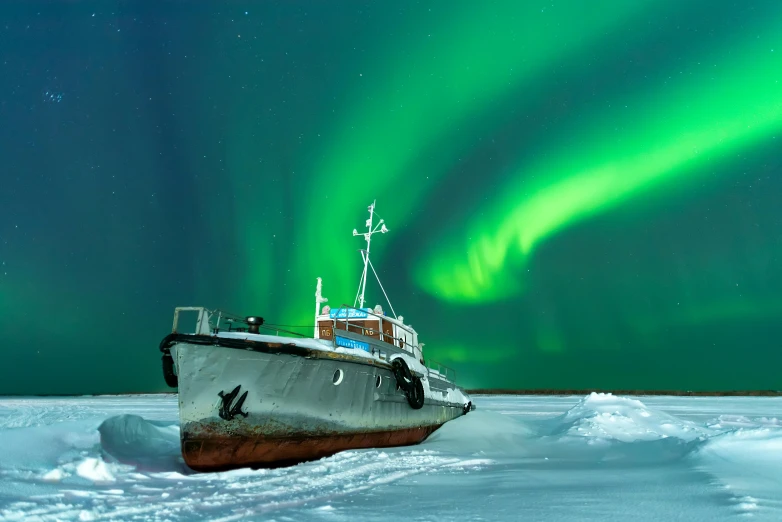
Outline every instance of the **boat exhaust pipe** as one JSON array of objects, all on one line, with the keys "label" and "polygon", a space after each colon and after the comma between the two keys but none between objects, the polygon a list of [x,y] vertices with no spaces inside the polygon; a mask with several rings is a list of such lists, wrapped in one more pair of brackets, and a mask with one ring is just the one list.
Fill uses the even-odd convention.
[{"label": "boat exhaust pipe", "polygon": [[259,334],[259,327],[264,323],[264,319],[262,317],[254,316],[250,316],[245,318],[248,325],[248,333]]}]

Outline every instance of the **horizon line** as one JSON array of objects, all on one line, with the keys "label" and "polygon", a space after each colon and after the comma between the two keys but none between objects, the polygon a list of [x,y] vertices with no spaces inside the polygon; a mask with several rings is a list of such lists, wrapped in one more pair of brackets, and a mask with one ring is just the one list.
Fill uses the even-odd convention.
[{"label": "horizon line", "polygon": [[[516,389],[494,388],[464,389],[470,395],[524,395],[533,396],[550,395],[557,396],[588,395],[592,393],[605,393],[615,395],[624,395],[641,396],[645,395],[660,396],[782,396],[782,390],[707,390],[703,391],[691,390],[654,389],[650,390],[640,389],[611,389],[589,388],[558,389],[552,388]],[[137,395],[176,395],[177,391],[143,391],[139,392],[97,393],[51,393],[41,394],[19,393],[10,393],[0,394],[0,397],[91,397]]]}]

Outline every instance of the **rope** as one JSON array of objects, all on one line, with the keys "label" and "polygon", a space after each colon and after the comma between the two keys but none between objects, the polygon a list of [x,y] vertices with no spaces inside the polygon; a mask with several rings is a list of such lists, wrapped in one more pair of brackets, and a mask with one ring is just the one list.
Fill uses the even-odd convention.
[{"label": "rope", "polygon": [[277,327],[298,328],[313,328],[317,325],[284,325],[268,323],[265,323],[261,326]]}]

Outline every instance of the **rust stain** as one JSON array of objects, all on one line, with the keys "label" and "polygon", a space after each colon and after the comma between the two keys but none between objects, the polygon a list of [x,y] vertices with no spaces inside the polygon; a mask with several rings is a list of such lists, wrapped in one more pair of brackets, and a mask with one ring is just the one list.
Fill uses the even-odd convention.
[{"label": "rust stain", "polygon": [[320,436],[273,438],[261,436],[253,437],[201,432],[197,434],[184,431],[181,444],[184,460],[191,469],[198,471],[218,471],[245,467],[268,468],[287,466],[328,456],[344,450],[378,447],[402,446],[418,444],[443,424],[389,431],[352,433],[348,434],[332,434]]}]

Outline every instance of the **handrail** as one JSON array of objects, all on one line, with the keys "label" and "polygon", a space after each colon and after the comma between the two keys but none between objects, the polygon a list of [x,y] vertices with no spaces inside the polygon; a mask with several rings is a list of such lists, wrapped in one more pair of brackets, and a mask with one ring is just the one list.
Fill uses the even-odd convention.
[{"label": "handrail", "polygon": [[[365,336],[367,331],[373,333],[378,333],[382,336],[392,338],[394,347],[398,341],[403,345],[401,348],[413,354],[415,346],[402,338],[398,338],[391,335],[385,334],[382,329],[379,331],[354,324],[354,328],[361,329],[361,333]],[[424,357],[425,363],[430,362],[438,366],[435,368],[430,368],[426,363],[427,369],[432,369],[449,380],[455,381],[456,370],[434,360],[430,360]],[[386,320],[386,316],[382,316],[371,311],[343,304],[336,310],[347,309],[359,310],[382,320]],[[350,318],[339,318],[335,317],[332,320],[336,331],[336,321],[343,321],[346,325],[345,330],[350,332],[349,325]],[[404,325],[406,331],[412,334],[414,331]]]},{"label": "handrail", "polygon": [[[456,379],[456,371],[453,369],[437,361],[429,359],[426,359],[426,363],[427,368],[430,372],[434,370],[435,371],[446,379],[454,383]],[[438,366],[434,369],[433,365]]]},{"label": "handrail", "polygon": [[[395,341],[391,344],[396,345],[397,340],[401,344],[400,348],[413,354],[415,346],[405,340],[401,337],[397,338],[382,331],[382,326],[380,331],[353,324],[354,328],[361,329],[361,334],[365,336],[367,331],[380,334],[382,341],[387,337]],[[388,320],[388,316],[382,316],[366,309],[358,308],[344,304],[335,310],[350,309],[357,310],[377,318],[381,321]],[[345,326],[345,331],[349,331],[350,323],[350,317],[341,318],[339,317],[332,317],[333,330],[337,330],[336,326],[337,322],[344,322]],[[403,325],[403,328],[413,336],[413,330]]]},{"label": "handrail", "polygon": [[[259,324],[259,330],[274,331],[278,336],[281,332],[283,333],[302,338],[308,338],[308,335],[282,328],[283,325],[278,325],[268,323]],[[237,323],[248,324],[245,318],[231,314],[227,314],[223,312],[223,316],[230,316],[225,320],[229,323],[228,332],[242,332],[247,330],[243,327],[236,328],[232,328],[231,323]],[[284,325],[288,328],[303,328],[312,329],[313,325],[304,325],[298,326]],[[215,328],[215,333],[217,332],[217,328]]]},{"label": "handrail", "polygon": [[[238,323],[248,325],[246,318],[217,309],[211,310],[204,307],[177,307],[175,309],[172,333],[177,333],[179,313],[187,311],[198,312],[196,327],[196,334],[218,334],[221,321],[228,323],[228,332],[246,332],[247,328],[233,328],[233,324]],[[379,334],[382,339],[389,338],[394,341],[391,345],[397,347],[397,341],[402,343],[401,349],[414,354],[415,346],[402,338],[397,338],[382,331],[382,327],[378,330],[357,325],[352,325],[356,328],[361,330],[362,335],[367,335],[366,331],[372,333],[369,335]],[[424,364],[429,372],[435,372],[451,382],[455,382],[456,370],[434,360],[424,358]],[[268,331],[275,331],[278,336],[280,332],[302,338],[310,338],[306,334],[284,329],[280,326],[291,328],[314,328],[308,325],[299,326],[263,324],[258,327]],[[336,336],[336,322],[344,322],[346,332],[350,332],[350,317],[343,318],[333,317],[332,326]],[[382,316],[370,311],[349,306],[344,304],[341,308],[360,310],[381,320],[386,320],[386,316]],[[381,349],[380,354],[386,354]],[[409,333],[413,332],[405,328]]]},{"label": "handrail", "polygon": [[[310,335],[304,334],[298,332],[287,330],[277,327],[274,325],[267,325],[265,324],[258,327],[261,329],[272,331],[275,331],[278,336],[280,332],[303,338],[310,338]],[[301,328],[307,328],[312,331],[313,326],[301,326]]]},{"label": "handrail", "polygon": [[[220,330],[220,325],[222,321],[228,324],[226,332],[246,332],[248,327],[233,327],[237,323],[250,326],[245,317],[244,317],[217,309],[211,310],[204,307],[177,307],[175,310],[172,332],[177,333],[179,317],[180,312],[198,312],[198,316],[196,326],[196,333],[206,333],[217,334]],[[258,328],[269,332],[274,331],[278,336],[281,333],[303,338],[307,338],[310,336],[294,331],[285,329],[278,325],[263,323]],[[284,325],[288,328],[293,328],[298,327],[312,329],[314,326],[296,326]],[[207,324],[202,324],[205,320]]]},{"label": "handrail", "polygon": [[[349,309],[361,311],[362,313],[366,313],[382,320],[397,321],[401,323],[398,319],[392,318],[388,316],[378,314],[372,311],[372,309],[357,308],[349,305],[343,304],[337,310],[345,309]],[[409,325],[405,325],[402,322],[401,326],[402,327],[412,334],[414,331]]]},{"label": "handrail", "polygon": [[[289,330],[284,329],[276,325],[263,323],[265,324],[258,326],[259,330],[274,331],[276,335],[280,335],[280,333],[288,334],[294,336],[302,338],[310,338],[309,335]],[[248,329],[243,327],[236,328],[232,328],[229,324],[228,332],[244,332]],[[311,329],[314,327],[312,326],[294,326],[297,327]],[[246,321],[241,321],[244,322],[246,325]]]}]

